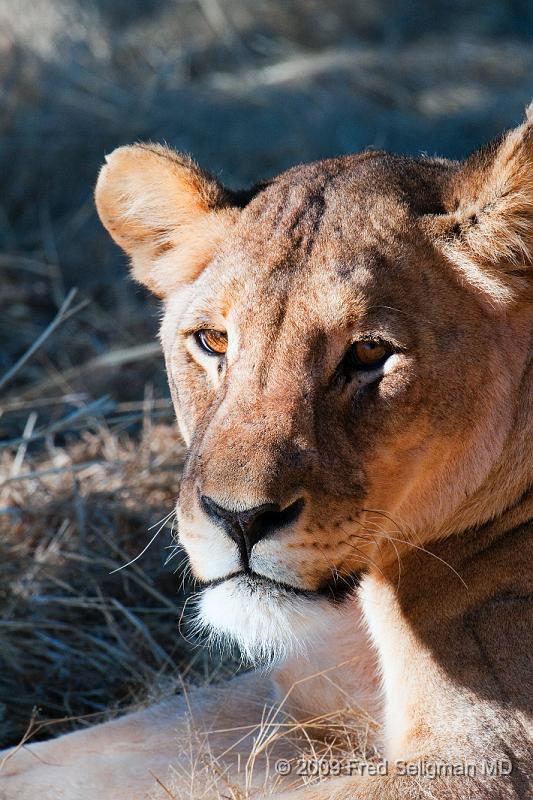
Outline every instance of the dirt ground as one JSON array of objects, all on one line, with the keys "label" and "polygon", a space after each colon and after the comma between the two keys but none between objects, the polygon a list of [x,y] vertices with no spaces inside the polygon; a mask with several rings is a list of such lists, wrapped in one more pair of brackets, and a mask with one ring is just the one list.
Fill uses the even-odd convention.
[{"label": "dirt ground", "polygon": [[216,680],[237,669],[238,659],[223,660],[189,640],[186,623],[189,586],[174,539],[172,509],[178,487],[183,448],[175,429],[157,341],[158,304],[127,280],[125,260],[101,229],[93,209],[92,188],[104,154],[123,142],[152,139],[188,152],[232,186],[244,186],[298,162],[374,147],[409,153],[436,153],[458,158],[518,120],[533,94],[533,4],[526,2],[339,0],[75,0],[0,0],[0,746],[18,741],[29,727],[37,737],[88,724],[116,710],[174,690],[178,679]]}]

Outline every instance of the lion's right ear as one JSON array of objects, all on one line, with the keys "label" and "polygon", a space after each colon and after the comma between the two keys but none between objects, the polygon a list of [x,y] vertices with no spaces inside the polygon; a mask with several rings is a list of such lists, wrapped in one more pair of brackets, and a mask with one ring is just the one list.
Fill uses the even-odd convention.
[{"label": "lion's right ear", "polygon": [[446,187],[443,198],[444,213],[426,216],[427,229],[433,235],[438,246],[461,271],[468,283],[477,287],[497,305],[522,298],[531,303],[533,279],[533,104],[526,110],[526,119],[522,124],[473,154],[455,169]]},{"label": "lion's right ear", "polygon": [[131,258],[133,277],[161,297],[166,297],[177,287],[193,280],[209,262],[216,248],[236,219],[238,211],[232,204],[230,194],[213,178],[205,173],[190,159],[162,146],[139,144],[116,149],[108,156],[98,178],[95,193],[96,206],[102,222],[115,241]]}]

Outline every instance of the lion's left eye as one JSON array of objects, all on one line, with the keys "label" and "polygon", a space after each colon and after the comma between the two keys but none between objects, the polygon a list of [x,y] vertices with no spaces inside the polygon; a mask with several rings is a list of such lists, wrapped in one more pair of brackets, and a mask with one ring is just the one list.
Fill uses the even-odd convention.
[{"label": "lion's left eye", "polygon": [[382,365],[393,352],[392,347],[386,343],[381,341],[367,340],[361,340],[354,343],[350,348],[347,355],[348,362],[351,367],[357,369],[368,369],[375,368]]},{"label": "lion's left eye", "polygon": [[203,329],[195,332],[195,338],[198,344],[204,351],[210,355],[222,356],[226,353],[228,344],[227,334],[223,332],[212,329]]}]

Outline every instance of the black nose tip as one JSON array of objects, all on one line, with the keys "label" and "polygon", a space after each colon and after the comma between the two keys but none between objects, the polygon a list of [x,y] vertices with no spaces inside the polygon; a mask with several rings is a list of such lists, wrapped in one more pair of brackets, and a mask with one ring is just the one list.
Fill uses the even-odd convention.
[{"label": "black nose tip", "polygon": [[253,547],[257,542],[266,537],[273,534],[282,528],[296,521],[304,506],[303,497],[297,500],[282,510],[278,503],[266,503],[246,510],[233,510],[221,506],[208,496],[202,495],[200,499],[202,507],[205,513],[230,536],[237,545],[244,561],[247,565]]}]

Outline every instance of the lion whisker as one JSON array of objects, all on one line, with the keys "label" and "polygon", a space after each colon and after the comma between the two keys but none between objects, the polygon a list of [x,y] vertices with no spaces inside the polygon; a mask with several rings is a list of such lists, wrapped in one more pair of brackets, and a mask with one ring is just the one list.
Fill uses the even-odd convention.
[{"label": "lion whisker", "polygon": [[126,563],[112,570],[109,574],[112,575],[130,566],[140,559],[147,551],[156,539],[172,516],[175,512],[174,510],[157,523],[151,526],[148,530],[152,530],[155,526],[159,524],[159,526],[155,533],[143,549],[132,559]]},{"label": "lion whisker", "polygon": [[[370,532],[374,535],[378,535],[383,537],[390,541],[393,546],[395,542],[409,546],[432,557],[450,569],[467,590],[468,586],[458,571],[447,561],[431,551],[405,538],[398,538],[385,531],[379,531],[375,530]],[[363,530],[366,530],[364,525],[362,523],[358,523]],[[386,517],[385,513],[382,515]]]}]

